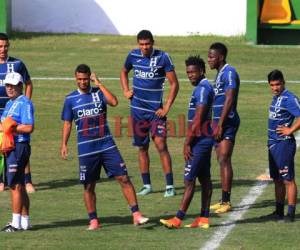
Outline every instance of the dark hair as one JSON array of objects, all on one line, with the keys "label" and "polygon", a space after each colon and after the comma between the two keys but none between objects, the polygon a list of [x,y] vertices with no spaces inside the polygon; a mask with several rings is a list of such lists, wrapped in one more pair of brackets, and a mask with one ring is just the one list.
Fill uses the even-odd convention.
[{"label": "dark hair", "polygon": [[185,61],[185,65],[187,66],[194,65],[198,67],[199,69],[203,70],[204,74],[205,72],[205,64],[204,60],[199,56],[201,55],[196,55],[194,56],[189,56]]},{"label": "dark hair", "polygon": [[77,66],[75,70],[75,73],[84,73],[91,74],[91,71],[89,66],[85,64],[81,64]]},{"label": "dark hair", "polygon": [[222,43],[218,42],[214,43],[210,46],[209,50],[210,49],[211,50],[215,50],[219,52],[220,54],[224,56],[224,62],[226,59],[228,50],[226,46]]},{"label": "dark hair", "polygon": [[283,73],[279,70],[276,69],[272,71],[268,74],[267,78],[268,76],[268,83],[270,83],[272,81],[278,80],[284,83],[285,83],[285,82],[284,78]]},{"label": "dark hair", "polygon": [[0,33],[0,40],[4,40],[8,41],[9,39],[8,35],[5,33]]},{"label": "dark hair", "polygon": [[154,42],[153,36],[151,32],[148,30],[141,30],[138,34],[137,36],[137,40],[143,40],[150,39],[151,42]]}]

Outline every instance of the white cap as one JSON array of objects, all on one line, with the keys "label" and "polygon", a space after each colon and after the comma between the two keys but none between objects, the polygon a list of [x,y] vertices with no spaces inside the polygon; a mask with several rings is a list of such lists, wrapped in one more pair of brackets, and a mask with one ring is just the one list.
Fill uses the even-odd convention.
[{"label": "white cap", "polygon": [[23,83],[23,78],[19,73],[15,72],[10,72],[12,73],[7,73],[5,78],[4,80],[4,84],[18,85],[20,82]]}]

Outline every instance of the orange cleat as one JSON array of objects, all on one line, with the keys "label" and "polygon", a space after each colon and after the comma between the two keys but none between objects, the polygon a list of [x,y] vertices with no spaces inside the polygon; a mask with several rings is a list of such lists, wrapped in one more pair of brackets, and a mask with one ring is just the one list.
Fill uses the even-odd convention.
[{"label": "orange cleat", "polygon": [[99,219],[93,219],[89,221],[91,222],[90,223],[88,228],[86,229],[89,230],[96,230],[100,228],[100,224],[98,220]]},{"label": "orange cleat", "polygon": [[134,212],[133,215],[133,224],[136,226],[142,225],[147,223],[149,220],[149,218],[145,217],[138,211],[139,212]]},{"label": "orange cleat", "polygon": [[164,220],[166,219],[160,219],[160,223],[164,225],[166,227],[171,229],[173,228],[177,229],[180,228],[182,221],[178,218],[176,216],[170,219]]},{"label": "orange cleat", "polygon": [[190,224],[185,226],[185,227],[190,228],[202,228],[206,229],[209,228],[209,219],[205,217],[198,217]]}]

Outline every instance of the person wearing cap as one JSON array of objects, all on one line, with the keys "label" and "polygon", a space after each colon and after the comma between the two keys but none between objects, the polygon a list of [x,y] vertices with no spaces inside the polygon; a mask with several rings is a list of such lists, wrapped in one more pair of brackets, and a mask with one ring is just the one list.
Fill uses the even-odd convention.
[{"label": "person wearing cap", "polygon": [[[7,96],[4,84],[4,79],[7,73],[13,72],[17,72],[22,75],[24,86],[25,86],[24,93],[29,99],[31,99],[33,87],[31,79],[28,71],[24,63],[20,59],[9,56],[8,53],[10,45],[8,35],[4,33],[0,33],[0,118],[2,114],[6,103],[10,98]],[[28,164],[25,169],[25,177],[26,189],[28,193],[32,193],[36,191],[32,183],[30,167],[30,164]],[[0,192],[4,190],[4,179],[1,172],[0,175]]]},{"label": "person wearing cap", "polygon": [[[30,99],[22,94],[23,84],[23,76],[16,72],[6,74],[4,81],[6,92],[9,99],[5,106],[1,119],[0,131],[13,134],[14,142],[14,149],[6,152],[6,159],[7,171],[6,173],[8,185],[11,191],[12,213],[12,221],[3,228],[2,231],[7,232],[14,232],[22,230],[27,230],[30,228],[29,219],[29,198],[25,186],[25,167],[28,163],[30,155],[30,135],[33,131],[34,127],[34,108]],[[14,125],[6,126],[5,127],[7,119],[14,121]]]}]

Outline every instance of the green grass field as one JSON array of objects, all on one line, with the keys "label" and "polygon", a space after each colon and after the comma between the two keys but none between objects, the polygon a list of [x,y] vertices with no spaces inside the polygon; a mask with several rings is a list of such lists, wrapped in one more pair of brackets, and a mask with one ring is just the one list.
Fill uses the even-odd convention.
[{"label": "green grass field", "polygon": [[[228,214],[220,216],[211,214],[211,227],[207,230],[193,230],[189,229],[169,230],[159,225],[159,219],[172,216],[177,211],[183,192],[183,165],[182,148],[184,137],[172,137],[168,139],[169,148],[172,156],[175,181],[178,195],[173,198],[163,199],[165,182],[157,154],[151,145],[151,171],[154,193],[148,196],[139,198],[140,207],[143,213],[151,218],[150,224],[134,228],[129,210],[118,185],[115,181],[108,180],[104,174],[97,188],[97,201],[98,213],[102,226],[101,230],[90,232],[85,230],[88,222],[82,196],[82,188],[78,181],[78,165],[74,131],[69,143],[70,155],[67,161],[61,160],[59,152],[60,146],[61,126],[60,115],[65,95],[76,87],[75,81],[59,80],[33,80],[34,88],[33,100],[35,105],[36,128],[32,137],[32,154],[31,161],[33,180],[38,191],[31,195],[31,220],[33,227],[31,231],[13,234],[0,233],[0,249],[187,249],[199,249],[220,228],[225,226],[221,223],[227,220]],[[272,97],[267,83],[255,83],[255,81],[266,79],[267,73],[277,67],[284,72],[287,80],[299,80],[298,84],[286,83],[289,89],[300,95],[300,47],[273,47],[248,45],[243,37],[226,38],[222,37],[156,37],[156,46],[169,52],[175,64],[178,78],[186,80],[184,59],[191,54],[199,54],[206,60],[208,47],[212,42],[221,41],[229,46],[228,62],[237,68],[242,80],[252,80],[252,83],[241,83],[238,108],[241,119],[241,126],[238,135],[233,159],[234,177],[232,196],[233,206],[237,205],[256,182],[255,177],[265,172],[267,165],[266,135],[267,131],[268,106]],[[73,77],[74,68],[81,63],[86,63],[103,78],[118,78],[122,65],[129,50],[135,47],[135,37],[123,36],[22,34],[17,33],[12,37],[10,55],[23,59],[33,77]],[[222,243],[220,249],[300,249],[299,242],[300,225],[298,211],[296,223],[284,224],[261,220],[257,217],[273,211],[273,185],[269,184],[262,195],[250,208]],[[126,136],[126,129],[122,130],[124,136],[116,138],[117,144],[126,162],[132,181],[138,190],[141,186],[137,162],[137,149],[131,146],[131,138]],[[119,98],[119,106],[108,109],[112,132],[114,127],[114,117],[121,116],[125,119],[129,114],[128,101],[123,97],[119,80],[103,80],[104,84]],[[177,117],[180,113],[185,115],[192,87],[187,81],[181,81],[179,94],[168,117],[175,121],[178,129]],[[0,194],[0,226],[4,225],[11,219],[10,196],[7,191]],[[218,201],[220,194],[220,180],[215,155],[212,160],[212,175],[214,187],[213,202]],[[198,188],[184,223],[190,223],[198,213],[200,205],[200,193]],[[299,169],[299,153],[296,157],[296,172],[298,184],[300,184]],[[207,69],[207,77],[213,80],[215,73]]]}]

